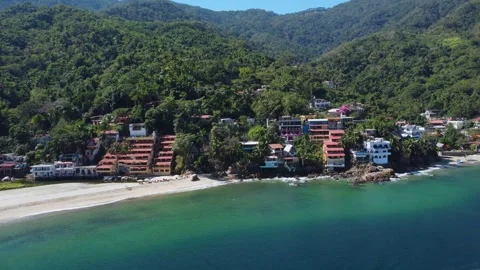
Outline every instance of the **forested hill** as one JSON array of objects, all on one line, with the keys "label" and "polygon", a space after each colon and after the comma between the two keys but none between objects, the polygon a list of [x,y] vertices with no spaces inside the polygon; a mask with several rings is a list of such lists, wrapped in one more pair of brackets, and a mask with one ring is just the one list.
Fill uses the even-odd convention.
[{"label": "forested hill", "polygon": [[248,40],[260,45],[271,55],[277,56],[286,51],[294,54],[301,59],[308,59],[332,49],[345,41],[350,41],[386,29],[410,28],[423,31],[435,23],[457,7],[469,0],[354,0],[341,4],[329,9],[314,9],[292,14],[280,15],[262,10],[233,11],[229,12],[218,12],[162,0],[135,0],[125,2],[105,11],[106,14],[130,20],[149,21],[196,20],[210,23],[227,32]]},{"label": "forested hill", "polygon": [[97,10],[105,14],[129,20],[170,22],[175,21],[196,21],[209,23],[223,31],[254,43],[265,52],[272,56],[276,57],[285,52],[293,53],[300,60],[307,61],[334,48],[342,43],[370,35],[379,31],[403,28],[407,28],[422,31],[434,24],[460,5],[469,0],[352,0],[328,9],[320,8],[284,15],[280,15],[263,10],[231,11],[219,12],[178,3],[167,0],[69,0],[0,0],[0,9],[21,2],[31,2],[37,5],[44,5],[51,6],[57,4],[71,5],[84,9]]},{"label": "forested hill", "polygon": [[40,6],[53,6],[62,4],[63,5],[67,5],[89,10],[98,10],[108,8],[120,2],[117,0],[0,0],[0,9],[4,9],[13,6],[17,4],[26,3],[31,3]]},{"label": "forested hill", "polygon": [[474,0],[463,5],[423,34],[412,33],[407,31],[394,31],[375,34],[369,37],[344,45],[323,57],[319,62],[321,69],[325,70],[336,83],[339,96],[344,99],[359,100],[368,104],[380,114],[386,113],[401,119],[411,119],[417,117],[424,109],[435,108],[443,109],[447,115],[461,117],[473,117],[480,114],[480,0]]},{"label": "forested hill", "polygon": [[[140,23],[107,18],[94,13],[63,6],[51,8],[40,8],[27,4],[0,11],[0,88],[0,136],[17,132],[45,132],[56,125],[61,118],[70,121],[81,119],[84,114],[108,113],[119,108],[136,108],[141,122],[145,112],[145,104],[162,100],[168,95],[176,99],[194,99],[204,96],[206,91],[230,87],[239,76],[241,68],[253,70],[270,65],[271,59],[252,51],[245,42],[223,36],[203,24],[186,22],[166,23]],[[204,110],[212,114],[212,109],[208,107]]]}]

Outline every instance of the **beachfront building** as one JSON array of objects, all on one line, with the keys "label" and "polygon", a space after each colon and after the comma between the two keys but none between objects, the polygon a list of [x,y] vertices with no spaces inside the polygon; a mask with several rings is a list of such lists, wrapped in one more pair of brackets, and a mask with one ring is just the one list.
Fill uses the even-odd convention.
[{"label": "beachfront building", "polygon": [[75,164],[72,162],[65,162],[59,161],[61,162],[56,162],[54,163],[55,169],[55,177],[62,178],[69,178],[74,176],[75,174]]},{"label": "beachfront building", "polygon": [[39,179],[54,178],[56,173],[56,169],[54,164],[42,164],[44,165],[39,165],[31,166],[31,173],[34,177],[35,179]]},{"label": "beachfront building", "polygon": [[373,162],[374,164],[381,165],[385,165],[389,163],[389,156],[391,156],[391,142],[387,141],[382,138],[374,138],[376,139],[366,141],[364,142],[364,146],[369,155],[370,162]]},{"label": "beachfront building", "polygon": [[324,99],[318,99],[314,97],[313,97],[310,102],[310,107],[316,110],[321,111],[325,110],[331,107],[331,102],[328,101]]},{"label": "beachfront building", "polygon": [[174,154],[173,147],[175,143],[176,136],[172,135],[159,136],[160,149],[158,154],[155,160],[154,165],[152,169],[154,175],[167,176],[172,174],[172,166],[174,159]]},{"label": "beachfront building", "polygon": [[302,123],[300,119],[288,116],[283,116],[277,121],[280,133],[280,136],[284,139],[285,143],[293,143],[295,139],[303,134],[303,128]]},{"label": "beachfront building", "polygon": [[129,168],[128,173],[130,175],[147,175],[151,174],[149,163],[153,157],[153,152],[155,139],[153,135],[149,137],[131,137],[126,139],[126,143],[130,146],[127,154],[121,155],[119,157],[119,163],[126,165]]},{"label": "beachfront building", "polygon": [[364,164],[369,162],[370,161],[369,154],[366,150],[351,150],[352,161],[357,164]]},{"label": "beachfront building", "polygon": [[147,135],[147,131],[144,123],[136,123],[132,124],[129,124],[129,127],[130,137],[146,137]]},{"label": "beachfront building", "polygon": [[341,169],[345,168],[345,152],[343,147],[341,147],[340,142],[327,141],[323,143],[323,159],[324,165],[327,170],[332,171],[336,169]]},{"label": "beachfront building", "polygon": [[16,163],[8,162],[6,163],[1,163],[0,166],[0,177],[7,176],[14,176],[15,172],[15,169],[17,165]]},{"label": "beachfront building", "polygon": [[95,178],[99,175],[97,173],[96,166],[81,166],[73,168],[75,169],[74,175],[75,173],[75,177],[84,178]]},{"label": "beachfront building", "polygon": [[308,125],[309,137],[311,142],[316,144],[320,144],[329,139],[329,124],[328,119],[308,119]]},{"label": "beachfront building", "polygon": [[284,163],[284,161],[283,157],[279,156],[272,155],[270,156],[265,157],[265,165],[261,166],[260,167],[260,168],[265,169],[278,169],[282,167]]}]

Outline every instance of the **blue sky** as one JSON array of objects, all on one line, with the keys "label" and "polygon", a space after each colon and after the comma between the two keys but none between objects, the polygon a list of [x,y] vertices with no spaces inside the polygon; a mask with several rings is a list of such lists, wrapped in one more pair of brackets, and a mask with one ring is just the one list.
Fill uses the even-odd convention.
[{"label": "blue sky", "polygon": [[295,12],[317,7],[331,7],[337,4],[348,1],[346,0],[173,0],[176,2],[197,6],[214,10],[244,10],[254,8],[264,9],[267,10],[282,14]]}]

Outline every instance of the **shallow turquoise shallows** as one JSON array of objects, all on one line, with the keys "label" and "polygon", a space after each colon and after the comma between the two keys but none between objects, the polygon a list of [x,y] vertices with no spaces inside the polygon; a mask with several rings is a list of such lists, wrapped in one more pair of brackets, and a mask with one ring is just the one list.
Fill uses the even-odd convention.
[{"label": "shallow turquoise shallows", "polygon": [[284,183],[270,182],[237,184],[199,191],[124,203],[24,220],[20,222],[0,225],[0,269],[190,269],[432,269],[480,269],[480,167],[469,167],[436,172],[433,176],[421,176],[392,183],[354,188],[342,182],[315,182],[301,188],[290,187]]}]

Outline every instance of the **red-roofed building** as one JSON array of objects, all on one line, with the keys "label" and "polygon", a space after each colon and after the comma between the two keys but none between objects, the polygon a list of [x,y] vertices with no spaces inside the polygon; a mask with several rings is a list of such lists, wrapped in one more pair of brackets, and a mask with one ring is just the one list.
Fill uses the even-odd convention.
[{"label": "red-roofed building", "polygon": [[323,160],[325,167],[329,170],[333,170],[337,168],[345,168],[345,149],[341,146],[340,142],[342,137],[345,133],[344,130],[330,130],[329,139],[323,143]]},{"label": "red-roofed building", "polygon": [[174,156],[173,147],[175,142],[176,136],[172,135],[167,135],[159,137],[160,151],[155,159],[154,165],[152,170],[154,175],[171,175],[172,171],[172,167]]}]

